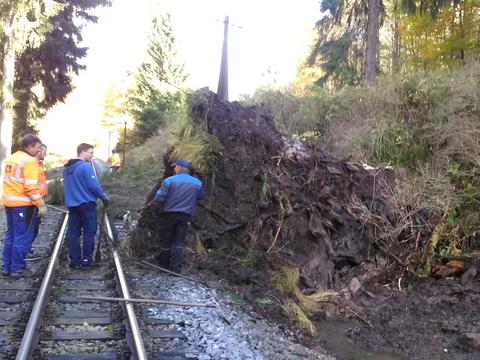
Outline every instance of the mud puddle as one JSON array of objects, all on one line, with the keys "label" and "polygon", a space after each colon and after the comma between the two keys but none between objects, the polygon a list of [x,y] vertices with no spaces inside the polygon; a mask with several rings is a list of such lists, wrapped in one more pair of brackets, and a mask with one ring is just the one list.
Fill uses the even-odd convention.
[{"label": "mud puddle", "polygon": [[324,347],[328,352],[339,360],[370,360],[374,359],[391,360],[402,360],[400,356],[384,352],[375,352],[366,350],[355,346],[349,338],[344,333],[355,324],[340,320],[332,320],[324,322],[317,323],[317,338],[321,340]]}]

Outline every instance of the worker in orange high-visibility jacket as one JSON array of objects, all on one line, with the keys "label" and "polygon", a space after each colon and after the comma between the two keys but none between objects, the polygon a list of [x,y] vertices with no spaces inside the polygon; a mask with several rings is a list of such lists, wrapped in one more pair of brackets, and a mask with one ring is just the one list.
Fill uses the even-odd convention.
[{"label": "worker in orange high-visibility jacket", "polygon": [[5,169],[4,174],[2,204],[5,210],[7,222],[7,229],[4,240],[2,274],[6,276],[22,276],[27,274],[25,258],[31,246],[33,236],[35,219],[37,215],[41,217],[45,215],[47,211],[45,203],[41,196],[39,183],[40,169],[38,162],[34,157],[41,149],[41,141],[36,135],[26,134],[21,142],[20,149],[7,159],[4,164]]},{"label": "worker in orange high-visibility jacket", "polygon": [[[46,179],[46,175],[43,169],[43,162],[47,154],[47,146],[43,143],[40,150],[35,157],[39,165],[40,170],[39,177],[39,181],[40,193],[44,201],[45,201],[48,194],[48,188]],[[37,215],[34,226],[34,231],[32,241],[32,246],[38,234],[39,229],[41,222],[41,217]],[[32,251],[31,245],[29,251],[29,252],[33,252]]]},{"label": "worker in orange high-visibility jacket", "polygon": [[116,149],[112,150],[112,155],[110,160],[111,162],[110,170],[110,174],[112,174],[116,172],[122,165],[122,163],[120,155]]}]

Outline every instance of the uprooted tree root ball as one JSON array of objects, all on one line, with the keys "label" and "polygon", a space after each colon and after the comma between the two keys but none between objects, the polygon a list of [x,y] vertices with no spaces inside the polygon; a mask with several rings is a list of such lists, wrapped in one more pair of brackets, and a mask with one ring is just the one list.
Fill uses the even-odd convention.
[{"label": "uprooted tree root ball", "polygon": [[[206,183],[207,203],[199,205],[189,237],[204,247],[226,255],[227,262],[248,264],[250,268],[265,274],[292,263],[300,268],[303,285],[307,288],[334,288],[350,279],[342,279],[342,269],[361,264],[376,247],[371,242],[382,230],[377,227],[377,218],[388,220],[392,213],[386,195],[394,174],[388,169],[366,169],[362,166],[337,160],[317,147],[283,135],[276,128],[269,110],[261,107],[245,107],[236,102],[222,102],[211,92],[200,90],[192,97],[190,121],[216,137],[224,149],[218,152],[214,170],[209,168],[210,174],[199,174]],[[136,256],[152,255],[159,243],[158,213],[149,203],[162,180],[160,178],[156,186],[147,197],[147,202],[129,242],[129,251]],[[164,156],[167,177],[175,149],[170,149]],[[358,216],[358,212],[368,212],[372,221]]]},{"label": "uprooted tree root ball", "polygon": [[[419,188],[407,193],[398,186],[400,175],[387,168],[370,168],[336,159],[316,146],[283,135],[276,129],[269,111],[262,107],[246,107],[236,102],[222,102],[213,93],[203,90],[192,94],[190,124],[183,124],[171,148],[164,154],[165,177],[172,175],[171,162],[179,157],[194,158],[193,164],[202,164],[196,174],[206,182],[207,202],[199,206],[190,231],[187,264],[190,271],[228,285],[234,298],[245,299],[264,315],[281,323],[293,324],[304,332],[297,333],[301,339],[312,346],[318,344],[321,329],[326,325],[322,320],[329,317],[346,316],[355,320],[342,335],[371,350],[393,352],[414,359],[446,358],[455,354],[466,359],[475,359],[479,316],[472,309],[478,308],[480,279],[475,279],[476,266],[463,267],[462,254],[442,251],[447,246],[455,251],[455,233],[449,229],[446,215],[430,216],[417,202]],[[127,245],[129,252],[138,257],[150,257],[158,251],[161,230],[158,220],[158,211],[150,203],[163,178],[149,192],[137,226],[131,234]],[[194,149],[181,145],[185,136],[196,144]],[[431,275],[443,278],[439,280],[430,279]]]}]

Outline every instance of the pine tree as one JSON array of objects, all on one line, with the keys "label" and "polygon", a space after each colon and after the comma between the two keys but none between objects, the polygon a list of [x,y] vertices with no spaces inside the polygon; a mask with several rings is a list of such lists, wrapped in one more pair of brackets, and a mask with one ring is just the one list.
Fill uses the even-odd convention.
[{"label": "pine tree", "polygon": [[383,22],[384,8],[382,0],[322,0],[320,9],[325,15],[316,25],[317,37],[308,60],[309,66],[320,66],[325,74],[318,80],[321,85],[327,83],[331,87],[338,87],[357,84],[364,79],[370,82],[374,80],[378,71],[379,53],[379,31]]},{"label": "pine tree", "polygon": [[133,145],[139,145],[157,132],[158,128],[166,122],[169,114],[177,110],[183,101],[183,93],[179,89],[185,78],[183,65],[179,65],[176,61],[175,39],[173,34],[169,15],[156,17],[152,22],[152,30],[149,43],[147,60],[139,66],[135,79],[135,85],[129,100],[130,106],[130,112],[135,123],[130,139]]}]

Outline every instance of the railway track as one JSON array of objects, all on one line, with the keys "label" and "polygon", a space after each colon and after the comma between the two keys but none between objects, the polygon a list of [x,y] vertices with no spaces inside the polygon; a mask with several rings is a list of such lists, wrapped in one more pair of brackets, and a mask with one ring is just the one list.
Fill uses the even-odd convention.
[{"label": "railway track", "polygon": [[101,304],[82,301],[79,296],[96,296],[129,297],[125,277],[122,272],[120,259],[114,257],[115,252],[105,246],[100,251],[108,254],[100,264],[88,269],[69,269],[68,264],[67,253],[64,245],[67,220],[67,214],[62,221],[62,225],[52,247],[35,261],[43,262],[48,255],[48,262],[34,266],[29,263],[32,273],[21,279],[15,279],[11,277],[2,277],[0,284],[2,293],[0,297],[1,331],[0,340],[2,344],[1,358],[32,359],[127,359],[132,358],[145,359],[146,357],[136,319],[129,316],[129,305],[123,306],[119,303],[109,303]]},{"label": "railway track", "polygon": [[[198,354],[184,351],[186,338],[178,329],[185,324],[181,321],[151,316],[146,305],[125,302],[97,301],[93,302],[84,298],[117,298],[127,299],[131,297],[161,299],[161,286],[148,293],[144,290],[157,281],[158,273],[145,271],[145,267],[128,262],[125,270],[120,256],[114,246],[113,231],[107,216],[104,220],[104,231],[99,231],[99,236],[105,235],[105,239],[95,242],[101,244],[102,261],[91,268],[73,269],[68,267],[68,255],[65,242],[68,214],[62,218],[55,214],[49,214],[50,218],[42,228],[56,227],[59,233],[55,235],[51,232],[39,236],[36,255],[28,264],[32,273],[21,279],[6,277],[0,278],[0,359],[40,359],[63,360],[83,359],[100,360],[123,359],[196,359]],[[133,282],[133,295],[127,284]],[[138,319],[133,306],[137,306]],[[147,285],[141,283],[146,280]]]}]

